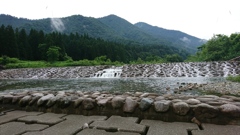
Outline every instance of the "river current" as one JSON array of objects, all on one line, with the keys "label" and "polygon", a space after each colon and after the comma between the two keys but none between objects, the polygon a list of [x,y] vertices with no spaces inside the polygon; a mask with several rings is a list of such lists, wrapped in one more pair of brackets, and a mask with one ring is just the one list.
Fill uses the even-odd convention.
[{"label": "river current", "polygon": [[[153,92],[162,94],[171,93],[173,92],[174,88],[178,88],[179,86],[183,86],[189,83],[208,84],[206,83],[223,82],[227,80],[223,77],[164,77],[160,78],[104,78],[106,79],[100,78],[89,78],[67,79],[4,79],[0,80],[0,91],[5,92],[9,92],[18,91],[18,92],[27,90],[32,91],[45,91],[49,90],[54,91],[97,91],[120,92],[120,93],[127,92]],[[193,90],[185,92],[187,93],[195,94],[199,94],[198,91]]]}]

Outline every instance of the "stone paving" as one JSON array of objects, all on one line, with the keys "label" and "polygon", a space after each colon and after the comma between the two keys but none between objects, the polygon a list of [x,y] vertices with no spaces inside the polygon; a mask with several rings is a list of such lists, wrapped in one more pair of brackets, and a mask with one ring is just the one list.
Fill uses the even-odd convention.
[{"label": "stone paving", "polygon": [[132,117],[110,116],[111,117],[104,116],[88,116],[68,114],[42,113],[44,112],[30,112],[14,110],[2,112],[0,116],[0,135],[227,135],[236,135],[240,133],[240,126],[236,125],[218,125],[203,123],[198,126],[197,124],[189,122],[165,122],[158,120],[151,120],[145,119],[141,120],[136,117]]}]

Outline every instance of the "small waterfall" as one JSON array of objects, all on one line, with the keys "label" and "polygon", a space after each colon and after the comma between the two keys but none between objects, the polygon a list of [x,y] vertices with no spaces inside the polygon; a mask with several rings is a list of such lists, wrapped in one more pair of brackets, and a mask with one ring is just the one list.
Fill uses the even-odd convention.
[{"label": "small waterfall", "polygon": [[100,71],[98,71],[98,72],[94,74],[93,78],[120,78],[122,73],[122,67],[111,67],[113,68],[104,69]]}]

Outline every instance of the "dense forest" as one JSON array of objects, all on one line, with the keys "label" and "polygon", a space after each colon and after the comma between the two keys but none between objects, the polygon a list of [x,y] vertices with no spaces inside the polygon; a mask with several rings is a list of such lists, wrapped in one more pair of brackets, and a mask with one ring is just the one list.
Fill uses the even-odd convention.
[{"label": "dense forest", "polygon": [[156,61],[164,59],[164,60],[173,62],[181,61],[186,58],[189,54],[176,48],[163,45],[127,45],[114,42],[108,41],[98,38],[92,38],[86,34],[80,35],[78,33],[74,33],[66,34],[57,32],[53,32],[45,34],[42,30],[38,30],[32,29],[28,32],[24,29],[14,29],[11,25],[6,26],[2,25],[0,28],[0,56],[4,56],[13,57],[23,60],[30,60],[34,61],[38,60],[53,61],[62,61],[70,59],[75,60],[81,60],[85,59],[92,60],[96,58],[96,57],[105,56],[112,61],[117,61],[127,63],[131,61],[143,60],[144,61]]},{"label": "dense forest", "polygon": [[240,33],[234,33],[229,36],[223,35],[221,34],[215,35],[207,42],[203,45],[199,47],[198,48],[198,52],[195,54],[197,55],[190,56],[187,61],[222,61],[229,60],[236,57],[240,56]]}]

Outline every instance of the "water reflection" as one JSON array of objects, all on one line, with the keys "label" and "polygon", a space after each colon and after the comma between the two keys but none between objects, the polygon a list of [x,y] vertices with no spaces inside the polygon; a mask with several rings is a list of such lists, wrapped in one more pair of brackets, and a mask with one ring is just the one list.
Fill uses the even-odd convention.
[{"label": "water reflection", "polygon": [[[168,77],[166,78],[133,78],[99,79],[95,78],[73,79],[28,79],[0,80],[0,91],[8,92],[12,91],[37,90],[41,91],[44,90],[53,90],[57,91],[62,90],[71,90],[75,91],[79,90],[84,91],[108,91],[113,92],[117,91],[122,92],[137,92],[135,91],[144,92],[148,92],[163,93],[161,94],[167,93],[171,93],[174,88],[179,87],[183,83],[197,83],[199,84],[217,82],[221,82],[225,81],[225,77],[214,77],[210,78],[202,77],[190,78],[186,77],[172,78]],[[168,86],[171,90],[165,90]]]}]

